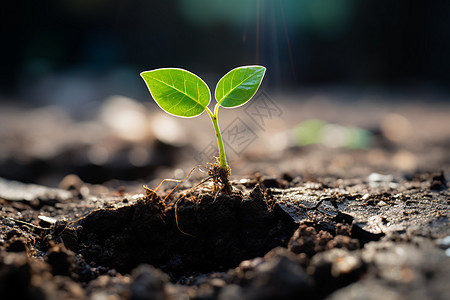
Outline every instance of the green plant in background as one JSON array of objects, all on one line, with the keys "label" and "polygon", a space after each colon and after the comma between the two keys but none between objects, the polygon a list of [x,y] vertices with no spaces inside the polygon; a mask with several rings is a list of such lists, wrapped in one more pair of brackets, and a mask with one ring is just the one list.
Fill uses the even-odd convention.
[{"label": "green plant in background", "polygon": [[161,109],[170,114],[178,117],[191,118],[201,115],[206,110],[212,121],[217,138],[219,154],[219,163],[213,164],[209,174],[216,182],[220,182],[222,186],[222,191],[228,194],[231,193],[231,187],[228,180],[230,173],[230,169],[227,162],[223,141],[218,122],[218,111],[220,106],[227,108],[232,108],[240,106],[249,101],[254,95],[258,89],[263,79],[266,69],[265,67],[255,65],[253,66],[244,66],[233,69],[220,79],[215,90],[215,97],[217,102],[212,112],[209,108],[211,94],[210,90],[203,80],[191,72],[177,68],[163,68],[142,72],[141,76],[146,83],[152,96]]}]

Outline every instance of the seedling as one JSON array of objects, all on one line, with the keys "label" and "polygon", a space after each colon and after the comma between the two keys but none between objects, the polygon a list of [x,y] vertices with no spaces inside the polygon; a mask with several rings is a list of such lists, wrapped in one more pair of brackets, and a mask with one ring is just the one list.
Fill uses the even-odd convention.
[{"label": "seedling", "polygon": [[213,178],[215,182],[220,182],[223,191],[229,195],[231,192],[231,187],[228,179],[230,174],[230,167],[228,166],[223,141],[218,122],[218,111],[220,106],[227,108],[239,107],[249,101],[254,95],[258,89],[263,79],[266,69],[265,67],[256,65],[252,66],[244,66],[233,69],[220,79],[215,90],[215,97],[217,102],[212,112],[208,106],[211,100],[211,93],[209,88],[203,80],[191,72],[177,68],[164,68],[141,72],[141,76],[146,83],[152,96],[161,109],[170,114],[178,117],[189,118],[197,117],[206,111],[211,118],[217,138],[219,154],[219,161],[213,164],[208,174]]}]

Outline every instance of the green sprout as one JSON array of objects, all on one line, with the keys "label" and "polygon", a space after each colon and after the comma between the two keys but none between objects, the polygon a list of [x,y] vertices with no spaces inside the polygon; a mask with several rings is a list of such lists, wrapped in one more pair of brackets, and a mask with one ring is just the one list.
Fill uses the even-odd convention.
[{"label": "green sprout", "polygon": [[206,110],[212,121],[217,138],[219,154],[219,164],[214,164],[210,171],[210,175],[215,181],[219,181],[222,185],[222,190],[228,194],[231,193],[231,187],[228,181],[230,173],[230,169],[227,162],[223,141],[218,122],[218,110],[220,106],[227,108],[232,108],[241,106],[248,102],[256,93],[263,79],[266,69],[266,67],[254,65],[252,66],[244,66],[233,69],[221,78],[217,84],[215,91],[215,97],[217,102],[213,111],[210,110],[208,106],[211,100],[211,93],[206,83],[200,78],[191,72],[177,68],[164,68],[141,72],[141,76],[147,85],[152,96],[161,109],[170,114],[178,117],[191,118],[199,116]]}]

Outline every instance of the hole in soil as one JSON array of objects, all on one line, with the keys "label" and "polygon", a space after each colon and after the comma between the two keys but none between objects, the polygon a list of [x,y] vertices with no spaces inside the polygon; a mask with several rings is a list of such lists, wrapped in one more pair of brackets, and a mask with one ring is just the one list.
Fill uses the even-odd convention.
[{"label": "hole in soil", "polygon": [[255,257],[262,256],[277,246],[286,246],[297,226],[293,220],[282,209],[265,199],[259,185],[247,196],[235,194],[230,196],[220,194],[215,200],[210,194],[198,194],[179,201],[177,211],[179,229],[175,220],[174,206],[166,207],[161,202],[148,198],[140,200],[135,204],[115,209],[105,209],[95,211],[78,221],[73,228],[68,228],[62,233],[61,237],[68,248],[83,255],[87,262],[93,261],[98,265],[116,269],[117,271],[127,273],[140,264],[147,263],[159,268],[170,275],[173,280],[195,274],[226,270],[237,266],[241,261]]}]

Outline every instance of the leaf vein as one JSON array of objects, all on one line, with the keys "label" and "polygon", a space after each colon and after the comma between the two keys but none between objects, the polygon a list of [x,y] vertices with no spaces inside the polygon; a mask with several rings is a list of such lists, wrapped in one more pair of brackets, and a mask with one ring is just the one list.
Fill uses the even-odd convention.
[{"label": "leaf vein", "polygon": [[[155,77],[151,77],[152,79],[169,87],[189,98],[203,107],[203,106],[200,101],[192,97],[191,95],[187,94],[174,86],[175,85],[171,85],[164,81],[156,78]],[[170,76],[171,78],[171,75]]]},{"label": "leaf vein", "polygon": [[[230,89],[226,95],[223,90],[223,95],[219,103],[220,104],[222,103],[225,98],[229,95],[238,87],[242,85],[248,80],[251,78],[257,73],[261,71],[261,69],[257,69],[247,77],[244,79],[238,84],[233,88]],[[234,72],[232,78],[233,78],[235,74]],[[249,70],[246,70],[246,74],[248,71]],[[244,77],[246,76],[244,73]]]}]

